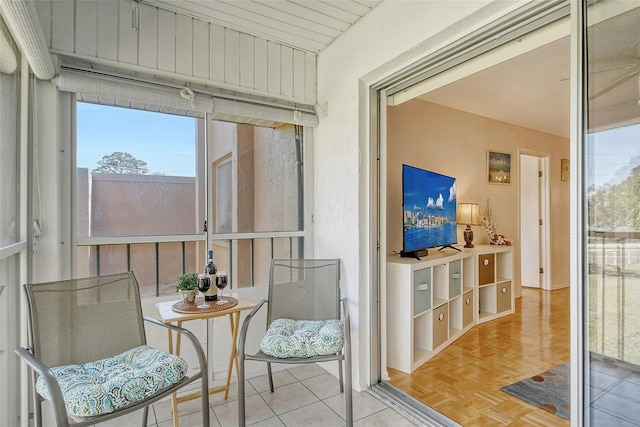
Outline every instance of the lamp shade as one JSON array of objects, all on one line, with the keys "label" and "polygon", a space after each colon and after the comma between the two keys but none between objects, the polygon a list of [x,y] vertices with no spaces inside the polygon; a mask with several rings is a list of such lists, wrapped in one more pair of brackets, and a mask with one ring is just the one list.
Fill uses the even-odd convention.
[{"label": "lamp shade", "polygon": [[457,223],[461,224],[474,225],[480,225],[481,221],[478,204],[472,203],[461,203],[458,205],[457,216]]}]

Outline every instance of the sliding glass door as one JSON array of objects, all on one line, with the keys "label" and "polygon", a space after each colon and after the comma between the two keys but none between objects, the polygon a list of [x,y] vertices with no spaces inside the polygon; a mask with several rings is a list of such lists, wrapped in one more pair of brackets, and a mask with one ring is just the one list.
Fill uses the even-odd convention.
[{"label": "sliding glass door", "polygon": [[581,283],[584,300],[584,384],[585,410],[583,414],[586,426],[640,425],[640,123],[640,2],[606,0],[599,2],[586,1],[586,6],[585,71],[586,92],[584,100],[586,108],[582,152],[583,185],[580,192],[584,225],[582,233],[584,265]]}]

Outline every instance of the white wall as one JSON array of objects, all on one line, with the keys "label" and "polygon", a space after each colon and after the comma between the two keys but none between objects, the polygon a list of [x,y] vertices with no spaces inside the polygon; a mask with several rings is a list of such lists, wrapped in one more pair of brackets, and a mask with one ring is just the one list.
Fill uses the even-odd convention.
[{"label": "white wall", "polygon": [[369,259],[371,255],[370,229],[370,164],[369,119],[367,87],[382,78],[489,22],[526,2],[510,1],[438,1],[424,0],[419,2],[405,1],[388,1],[382,3],[318,55],[318,97],[320,124],[315,130],[314,249],[316,257],[339,257],[342,261],[342,284],[350,301],[353,329],[354,387],[360,389],[369,385],[370,359],[370,299],[371,279]]},{"label": "white wall", "polygon": [[38,267],[33,269],[33,282],[58,280],[71,277],[70,256],[75,247],[71,243],[71,218],[69,214],[69,206],[71,206],[71,178],[76,169],[71,167],[71,137],[75,133],[71,131],[75,124],[71,119],[71,112],[74,107],[74,96],[68,93],[59,92],[52,83],[39,80],[35,86],[36,92],[34,98],[36,129],[33,136],[33,188],[33,218],[40,221],[41,236],[34,239],[33,254],[33,265]]}]

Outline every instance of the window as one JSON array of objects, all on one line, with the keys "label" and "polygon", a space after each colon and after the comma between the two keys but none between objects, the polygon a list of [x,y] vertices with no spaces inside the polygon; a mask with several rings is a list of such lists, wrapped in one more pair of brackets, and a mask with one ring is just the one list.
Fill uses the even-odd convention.
[{"label": "window", "polygon": [[[77,102],[77,171],[76,218],[78,244],[76,264],[78,276],[100,275],[130,270],[136,273],[143,295],[173,294],[176,277],[183,272],[201,272],[206,259],[205,221],[210,224],[211,245],[218,268],[229,272],[231,287],[249,286],[265,282],[270,258],[298,256],[303,246],[302,235],[302,142],[294,126],[285,124],[272,128],[216,121],[211,122],[208,149],[209,166],[204,162],[206,142],[204,120],[168,114]],[[239,239],[228,239],[232,233],[244,233]],[[206,207],[205,194],[209,194],[210,205]],[[224,239],[216,240],[216,234],[225,234]],[[250,233],[260,233],[255,239]]]},{"label": "window", "polygon": [[584,370],[581,376],[585,401],[577,405],[580,412],[577,423],[594,426],[637,425],[640,418],[638,411],[628,410],[637,404],[635,379],[640,365],[640,325],[638,316],[640,304],[640,163],[638,97],[640,67],[634,54],[638,48],[637,25],[640,15],[639,5],[621,1],[612,1],[584,7],[588,26],[583,29],[586,50],[584,76],[587,86],[584,102],[586,107],[582,166],[584,181],[578,180],[580,202],[585,215],[581,241],[585,246],[576,252],[584,255],[576,292],[583,295],[585,305],[579,309],[584,310]]},{"label": "window", "polygon": [[[183,271],[199,271],[204,258],[204,237],[193,239],[195,235],[203,232],[204,215],[204,190],[197,177],[203,176],[204,165],[197,162],[199,152],[204,151],[204,136],[197,126],[198,119],[160,113],[77,102],[77,236],[83,238],[106,238],[108,244],[79,246],[77,254],[77,271],[79,276],[117,272],[132,270],[140,283],[143,294],[148,295],[174,292],[175,277]],[[167,236],[185,236],[168,240]]]},{"label": "window", "polygon": [[[20,117],[19,112],[20,101],[19,72],[10,74],[0,73],[0,248],[0,324],[4,326],[0,338],[0,376],[3,380],[0,384],[0,425],[14,425],[18,423],[20,407],[20,387],[19,378],[21,366],[13,351],[20,343],[20,304],[21,298],[20,285],[25,279],[21,274],[21,261],[27,257],[27,244],[21,231],[24,227],[24,220],[26,213],[21,211],[21,196],[25,184],[21,179],[21,156],[19,130]],[[4,32],[0,19],[0,37],[4,38]],[[11,50],[2,54],[14,54]]]},{"label": "window", "polygon": [[[302,196],[303,177],[301,160],[303,147],[298,128],[292,125],[283,125],[271,128],[215,121],[211,125],[210,149],[211,179],[211,217],[212,247],[217,268],[229,272],[233,288],[267,283],[269,261],[275,257],[285,258],[296,257],[302,253],[303,241],[296,233],[303,231],[300,219],[303,215]],[[230,241],[228,235],[242,232],[242,238]],[[255,232],[255,237],[243,237]],[[225,235],[218,239],[217,234]]]}]

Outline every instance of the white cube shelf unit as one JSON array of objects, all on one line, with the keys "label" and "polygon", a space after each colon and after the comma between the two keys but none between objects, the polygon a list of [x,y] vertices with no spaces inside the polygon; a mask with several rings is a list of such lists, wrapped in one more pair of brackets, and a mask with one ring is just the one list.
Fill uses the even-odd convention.
[{"label": "white cube shelf unit", "polygon": [[478,302],[476,323],[482,323],[514,312],[515,302],[513,288],[513,252],[511,246],[484,245],[476,247],[478,274],[477,286],[478,290]]},{"label": "white cube shelf unit", "polygon": [[474,306],[475,258],[473,252],[466,250],[454,253],[448,250],[425,257],[421,260],[406,258],[389,258],[387,265],[387,359],[389,367],[410,373],[474,325]]},{"label": "white cube shelf unit", "polygon": [[386,305],[387,309],[387,365],[392,368],[409,374],[478,323],[494,319],[514,312],[514,304],[512,284],[513,264],[512,248],[507,246],[480,245],[472,249],[463,249],[460,253],[449,250],[434,253],[420,259],[391,257],[387,259]]}]

